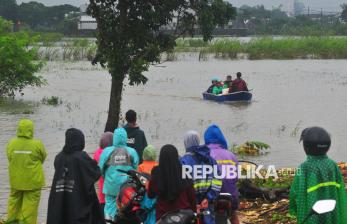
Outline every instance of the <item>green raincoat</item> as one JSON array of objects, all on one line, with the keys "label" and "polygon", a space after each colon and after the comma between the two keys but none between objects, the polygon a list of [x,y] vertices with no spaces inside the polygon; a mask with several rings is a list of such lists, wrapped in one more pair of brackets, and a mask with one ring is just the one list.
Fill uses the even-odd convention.
[{"label": "green raincoat", "polygon": [[301,224],[305,218],[310,212],[315,202],[326,199],[333,199],[337,201],[336,207],[334,211],[323,215],[314,215],[305,222],[308,224],[343,224],[347,223],[347,195],[341,173],[336,163],[325,155],[323,156],[308,156],[306,161],[300,166],[291,187],[290,198],[290,210],[291,214],[296,216],[298,220],[298,224]]},{"label": "green raincoat", "polygon": [[212,92],[213,94],[218,95],[222,93],[223,87],[221,86],[214,86]]},{"label": "green raincoat", "polygon": [[46,151],[41,141],[33,139],[34,128],[33,121],[24,119],[26,120],[20,120],[17,131],[17,137],[10,140],[7,146],[7,154],[9,165],[10,186],[11,190],[8,201],[8,220],[11,221],[18,220],[28,224],[36,224],[37,222],[38,208],[41,195],[41,189],[45,184],[44,174],[42,165],[46,157]]},{"label": "green raincoat", "polygon": [[24,119],[20,121],[17,130],[17,137],[10,140],[7,147],[7,155],[9,163],[9,171],[10,183],[11,189],[20,190],[34,190],[41,189],[45,184],[45,180],[42,165],[47,155],[44,146],[40,140],[33,139],[34,135],[34,126],[31,120]]}]

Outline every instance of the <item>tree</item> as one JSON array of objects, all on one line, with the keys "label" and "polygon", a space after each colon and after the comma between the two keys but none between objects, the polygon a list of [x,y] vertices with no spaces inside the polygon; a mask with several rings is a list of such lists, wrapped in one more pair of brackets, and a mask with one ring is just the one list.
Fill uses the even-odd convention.
[{"label": "tree", "polygon": [[4,35],[10,33],[12,30],[13,25],[12,22],[9,21],[4,19],[1,16],[0,18],[0,35]]},{"label": "tree", "polygon": [[[9,96],[14,96],[16,91],[20,92],[27,86],[39,86],[45,83],[42,77],[35,75],[35,73],[39,71],[42,66],[42,62],[35,62],[36,52],[35,48],[28,49],[27,46],[32,43],[31,38],[27,35],[23,33],[7,33],[3,33],[0,37],[0,97]],[[0,17],[0,30],[6,30],[1,25],[6,24]]]},{"label": "tree", "polygon": [[346,22],[347,22],[347,4],[342,4],[341,6],[342,10],[343,10],[341,14],[341,19]]},{"label": "tree", "polygon": [[[151,64],[160,62],[160,56],[162,52],[170,51],[174,48],[176,38],[185,34],[192,34],[197,24],[200,27],[204,40],[207,41],[211,39],[213,30],[216,26],[224,26],[233,18],[236,12],[232,5],[221,0],[133,0],[90,0],[90,4],[88,8],[88,13],[96,19],[98,25],[97,38],[99,60],[105,61],[112,78],[108,117],[105,129],[107,131],[112,131],[118,126],[120,111],[122,93],[124,80],[127,76],[130,85],[139,84],[145,84],[148,80],[142,73],[148,69]],[[175,28],[172,33],[164,32],[162,28],[174,21]]]},{"label": "tree", "polygon": [[79,8],[66,4],[65,5],[53,6],[47,7],[41,3],[32,1],[30,2],[21,4],[18,9],[19,19],[29,25],[32,29],[37,30],[57,30],[60,25],[61,21],[63,21],[66,15],[68,15],[73,12],[78,12]]},{"label": "tree", "polygon": [[14,21],[16,20],[18,15],[17,13],[18,7],[16,1],[17,0],[0,0],[0,16],[4,18],[5,19]]}]

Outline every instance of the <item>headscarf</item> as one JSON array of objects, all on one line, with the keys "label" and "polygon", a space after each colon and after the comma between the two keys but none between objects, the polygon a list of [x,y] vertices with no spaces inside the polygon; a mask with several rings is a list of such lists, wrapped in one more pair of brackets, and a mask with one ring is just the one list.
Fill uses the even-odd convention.
[{"label": "headscarf", "polygon": [[161,149],[159,159],[159,166],[154,168],[152,173],[152,177],[153,181],[157,184],[158,190],[158,194],[159,198],[169,201],[174,201],[178,197],[182,190],[192,184],[191,180],[186,179],[182,179],[182,165],[179,159],[178,151],[175,146],[171,145],[164,145]]},{"label": "headscarf", "polygon": [[143,152],[143,160],[146,161],[155,161],[157,156],[156,155],[155,147],[153,145],[149,145],[146,147],[145,148]]},{"label": "headscarf", "polygon": [[189,131],[185,134],[184,139],[184,143],[186,151],[187,150],[192,147],[197,146],[201,145],[200,144],[199,134],[196,131],[192,130],[190,131]]},{"label": "headscarf", "polygon": [[205,142],[206,145],[211,144],[218,144],[224,148],[224,149],[228,149],[228,145],[226,140],[222,132],[218,126],[216,125],[210,125],[205,132],[204,136]]},{"label": "headscarf", "polygon": [[67,130],[65,134],[65,145],[63,148],[63,152],[67,153],[71,153],[77,151],[81,151],[84,149],[85,145],[85,138],[83,132],[79,130],[74,128],[71,128]]},{"label": "headscarf", "polygon": [[99,145],[100,148],[103,149],[105,148],[113,145],[113,133],[111,132],[107,132],[103,133],[100,140]]}]

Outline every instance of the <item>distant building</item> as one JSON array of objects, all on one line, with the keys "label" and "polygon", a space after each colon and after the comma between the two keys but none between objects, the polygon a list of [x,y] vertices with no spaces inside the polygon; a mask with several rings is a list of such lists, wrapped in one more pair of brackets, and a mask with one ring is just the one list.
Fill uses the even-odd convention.
[{"label": "distant building", "polygon": [[95,19],[90,16],[85,15],[81,15],[83,16],[80,16],[80,18],[78,22],[78,29],[79,31],[84,30],[96,30],[97,28],[97,23]]}]

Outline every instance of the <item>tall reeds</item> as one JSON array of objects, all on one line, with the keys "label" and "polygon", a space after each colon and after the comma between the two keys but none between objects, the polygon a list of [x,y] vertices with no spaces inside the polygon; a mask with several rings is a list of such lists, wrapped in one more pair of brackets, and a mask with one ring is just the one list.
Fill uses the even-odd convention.
[{"label": "tall reeds", "polygon": [[[309,58],[320,59],[347,59],[347,38],[343,37],[312,36],[310,37],[287,37],[275,39],[270,37],[260,38],[254,38],[247,42],[243,42],[238,39],[230,38],[217,39],[207,44],[200,39],[186,39],[177,41],[176,51],[198,51],[206,53],[213,53],[217,57],[227,57],[233,59],[237,58],[239,54],[246,54],[249,59],[259,60],[260,59],[305,59]],[[189,44],[193,42],[193,46]]]}]

